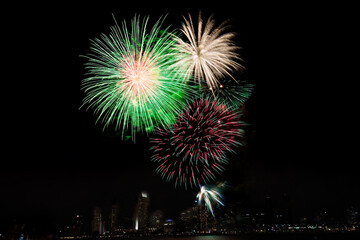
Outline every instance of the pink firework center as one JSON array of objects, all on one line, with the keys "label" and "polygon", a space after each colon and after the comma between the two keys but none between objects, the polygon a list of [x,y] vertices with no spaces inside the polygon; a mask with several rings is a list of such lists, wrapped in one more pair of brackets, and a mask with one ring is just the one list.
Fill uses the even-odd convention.
[{"label": "pink firework center", "polygon": [[216,101],[210,101],[206,99],[196,100],[184,110],[171,130],[156,129],[156,137],[151,139],[153,153],[152,160],[160,165],[155,169],[162,177],[168,181],[175,181],[175,186],[194,187],[203,185],[216,180],[216,175],[225,170],[224,166],[227,162],[227,153],[233,151],[239,144],[239,138],[244,134],[241,128],[243,124],[240,120],[240,116],[225,105]]},{"label": "pink firework center", "polygon": [[123,80],[119,81],[118,84],[121,92],[125,93],[129,98],[133,104],[138,104],[142,98],[145,102],[146,100],[154,95],[159,87],[159,82],[160,72],[158,68],[154,66],[148,58],[133,59],[133,57],[128,59],[126,57],[121,64],[120,71]]}]

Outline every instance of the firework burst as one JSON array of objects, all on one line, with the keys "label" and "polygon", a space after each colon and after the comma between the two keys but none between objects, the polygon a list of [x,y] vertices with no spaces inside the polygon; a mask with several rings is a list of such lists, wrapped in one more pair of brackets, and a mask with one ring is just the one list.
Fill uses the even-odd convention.
[{"label": "firework burst", "polygon": [[215,188],[211,189],[207,189],[205,186],[201,186],[200,191],[196,196],[198,200],[198,204],[201,205],[202,201],[204,201],[206,208],[210,211],[214,218],[215,216],[213,210],[213,203],[224,206],[223,197]]},{"label": "firework burst", "polygon": [[251,95],[254,87],[254,84],[247,83],[246,81],[237,81],[237,82],[227,79],[222,82],[217,89],[213,90],[208,88],[209,87],[202,87],[201,91],[203,95],[213,100],[220,99],[235,108],[239,109],[248,99]]},{"label": "firework burst", "polygon": [[117,24],[112,27],[109,35],[102,34],[101,37],[91,41],[91,53],[87,56],[86,68],[90,76],[82,81],[82,87],[86,93],[82,106],[86,105],[90,108],[94,108],[99,120],[103,122],[105,127],[114,124],[116,130],[122,129],[122,135],[129,127],[133,138],[136,132],[151,132],[155,126],[167,127],[172,124],[185,104],[185,98],[191,94],[191,90],[184,80],[185,74],[176,67],[174,61],[175,49],[171,47],[175,44],[174,35],[168,28],[161,30],[162,18],[157,21],[152,28],[148,29],[148,17],[141,19],[138,15],[132,19],[130,29],[124,20],[121,27]]},{"label": "firework burst", "polygon": [[216,175],[224,170],[223,165],[227,163],[226,153],[234,151],[234,148],[240,144],[238,140],[244,134],[241,128],[243,124],[240,120],[240,116],[230,108],[224,104],[217,101],[209,101],[209,99],[201,99],[194,101],[185,108],[177,120],[173,128],[166,130],[158,128],[155,132],[156,136],[150,139],[152,146],[149,150],[153,150],[152,161],[159,164],[156,170],[166,181],[175,181],[175,186],[192,187],[199,186],[216,180]]},{"label": "firework burst", "polygon": [[234,70],[242,69],[242,65],[237,62],[241,60],[239,56],[236,52],[239,48],[234,43],[232,39],[234,38],[235,34],[230,32],[224,33],[226,29],[225,22],[216,27],[215,22],[212,16],[206,21],[205,26],[200,13],[199,15],[197,29],[194,26],[191,16],[189,14],[189,19],[184,18],[184,22],[182,25],[182,32],[187,39],[185,40],[178,38],[176,46],[179,50],[181,54],[178,55],[178,60],[177,64],[185,69],[187,75],[193,75],[197,82],[205,81],[208,87],[212,89],[217,89],[220,84],[218,79],[227,76],[233,79],[231,72]]}]

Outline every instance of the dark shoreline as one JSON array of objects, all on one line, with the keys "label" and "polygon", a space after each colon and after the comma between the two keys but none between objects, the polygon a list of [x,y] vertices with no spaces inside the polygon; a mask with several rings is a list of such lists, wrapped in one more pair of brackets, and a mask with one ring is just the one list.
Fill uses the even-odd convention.
[{"label": "dark shoreline", "polygon": [[360,231],[344,232],[315,232],[281,232],[247,233],[233,235],[209,234],[183,235],[178,235],[156,236],[131,236],[119,237],[103,236],[88,238],[76,238],[74,239],[93,240],[98,239],[115,240],[119,240],[123,239],[132,240],[152,239],[157,240],[165,240],[182,239],[197,240],[195,239],[207,240],[206,235],[212,240],[272,240],[356,240],[360,239]]}]

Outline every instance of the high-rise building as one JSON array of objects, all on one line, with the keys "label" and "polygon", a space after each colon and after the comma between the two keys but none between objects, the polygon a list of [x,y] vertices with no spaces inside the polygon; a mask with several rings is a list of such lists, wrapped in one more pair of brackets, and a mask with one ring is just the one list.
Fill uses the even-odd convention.
[{"label": "high-rise building", "polygon": [[360,214],[359,208],[355,207],[356,206],[351,206],[346,210],[345,221],[346,225],[355,229],[359,229],[360,221]]},{"label": "high-rise building", "polygon": [[199,206],[199,221],[200,219],[199,227],[200,233],[207,233],[209,229],[208,222],[209,214],[205,206],[204,205],[200,205],[202,206]]},{"label": "high-rise building", "polygon": [[194,207],[189,208],[184,211],[180,213],[179,222],[180,229],[184,232],[195,232],[199,231],[199,222],[200,224],[199,217],[199,207],[197,203],[192,206]]},{"label": "high-rise building", "polygon": [[168,220],[165,220],[164,225],[164,232],[167,233],[172,233],[174,230],[175,224],[174,220],[170,219],[166,219]]},{"label": "high-rise building", "polygon": [[116,203],[115,202],[112,206],[111,210],[110,219],[110,229],[112,233],[117,232],[120,226],[120,204]]},{"label": "high-rise building", "polygon": [[137,203],[135,209],[134,216],[134,220],[135,230],[144,230],[147,228],[148,224],[148,214],[149,198],[149,194],[145,192],[141,192],[138,196]]},{"label": "high-rise building", "polygon": [[149,221],[149,226],[151,229],[151,231],[155,231],[160,229],[163,228],[163,218],[164,214],[161,210],[157,210],[151,214]]},{"label": "high-rise building", "polygon": [[77,235],[80,235],[84,233],[84,220],[83,215],[79,214],[76,214],[76,219],[75,224],[76,224],[75,226],[77,231]]},{"label": "high-rise building", "polygon": [[95,234],[102,234],[102,218],[101,209],[99,207],[95,207],[93,213],[92,228],[92,232]]},{"label": "high-rise building", "polygon": [[292,207],[291,200],[288,194],[287,193],[283,193],[282,196],[280,204],[280,211],[281,211],[283,215],[284,223],[293,223],[292,212]]},{"label": "high-rise building", "polygon": [[264,212],[265,214],[264,219],[264,223],[268,225],[270,225],[274,223],[274,211],[273,207],[272,198],[268,196],[265,199],[265,203]]}]

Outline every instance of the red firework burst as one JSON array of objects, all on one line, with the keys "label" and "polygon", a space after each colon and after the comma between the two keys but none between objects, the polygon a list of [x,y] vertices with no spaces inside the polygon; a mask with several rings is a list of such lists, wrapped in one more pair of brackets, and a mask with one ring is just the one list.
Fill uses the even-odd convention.
[{"label": "red firework burst", "polygon": [[224,170],[223,165],[227,163],[226,153],[234,151],[234,148],[240,145],[239,139],[243,134],[242,128],[243,124],[240,120],[240,115],[224,104],[217,101],[209,101],[209,99],[200,99],[193,102],[182,112],[173,128],[169,130],[157,129],[154,137],[149,140],[152,146],[149,150],[153,150],[152,161],[159,164],[156,170],[166,181],[175,181],[175,186],[194,187],[198,187],[202,185],[216,180],[216,175]]}]

